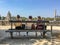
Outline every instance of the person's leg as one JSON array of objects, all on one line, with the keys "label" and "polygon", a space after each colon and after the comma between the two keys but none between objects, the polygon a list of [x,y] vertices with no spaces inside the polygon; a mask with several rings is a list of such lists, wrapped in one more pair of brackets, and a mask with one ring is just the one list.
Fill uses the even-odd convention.
[{"label": "person's leg", "polygon": [[47,27],[45,24],[45,31]]},{"label": "person's leg", "polygon": [[26,32],[26,33],[28,37],[28,32]]},{"label": "person's leg", "polygon": [[20,30],[18,29],[22,29],[22,27],[21,26],[18,26],[14,29]]},{"label": "person's leg", "polygon": [[[26,26],[26,29],[29,29],[29,26]],[[28,35],[28,33],[30,32],[26,32],[27,37]]]},{"label": "person's leg", "polygon": [[[21,29],[21,26],[17,26],[16,29],[19,30]],[[20,37],[20,33],[19,31],[19,35]]]},{"label": "person's leg", "polygon": [[[14,28],[17,30],[19,30],[19,26],[18,26]],[[18,35],[17,31],[16,34],[17,35]]]},{"label": "person's leg", "polygon": [[[19,30],[23,29],[21,28],[23,27],[19,26]],[[20,30],[19,32],[19,37],[20,35]]]},{"label": "person's leg", "polygon": [[20,26],[18,26],[18,30],[22,29],[22,27]]},{"label": "person's leg", "polygon": [[24,25],[23,23],[21,28],[24,29],[25,29],[25,23]]},{"label": "person's leg", "polygon": [[[45,37],[46,32],[47,31],[43,31],[43,37]],[[44,25],[45,30],[46,30],[46,25]]]},{"label": "person's leg", "polygon": [[18,29],[18,25],[17,27],[14,28],[17,29]]},{"label": "person's leg", "polygon": [[43,37],[45,37],[46,31],[43,32]]}]

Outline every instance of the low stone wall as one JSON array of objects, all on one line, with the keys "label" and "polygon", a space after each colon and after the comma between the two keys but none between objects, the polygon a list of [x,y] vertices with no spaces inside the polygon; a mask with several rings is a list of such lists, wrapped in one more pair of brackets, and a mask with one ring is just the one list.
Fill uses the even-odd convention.
[{"label": "low stone wall", "polygon": [[[11,29],[11,26],[0,26],[0,30],[6,30]],[[15,28],[15,26],[12,27]]]}]

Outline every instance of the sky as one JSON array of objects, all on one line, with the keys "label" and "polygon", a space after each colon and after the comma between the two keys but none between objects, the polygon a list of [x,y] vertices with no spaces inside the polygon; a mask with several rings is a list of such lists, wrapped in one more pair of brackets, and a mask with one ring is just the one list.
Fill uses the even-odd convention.
[{"label": "sky", "polygon": [[56,8],[57,14],[58,15],[60,16],[60,0],[0,0],[0,15],[2,16],[6,16],[8,11],[10,11],[12,16],[16,16],[18,14],[23,17],[28,17],[30,15],[34,17],[40,16],[43,17],[54,17],[54,11]]}]

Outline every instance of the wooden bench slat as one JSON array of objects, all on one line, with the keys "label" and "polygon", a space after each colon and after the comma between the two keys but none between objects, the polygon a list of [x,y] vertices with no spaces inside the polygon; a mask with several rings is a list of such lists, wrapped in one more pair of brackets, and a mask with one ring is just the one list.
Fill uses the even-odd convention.
[{"label": "wooden bench slat", "polygon": [[28,23],[26,22],[31,23],[39,23],[37,22],[42,23],[49,23],[49,21],[44,20],[46,21],[22,21],[12,20],[8,21],[11,22],[17,23],[16,22]]},{"label": "wooden bench slat", "polygon": [[51,30],[37,30],[25,29],[18,30],[16,29],[10,29],[5,32],[41,32],[46,31],[47,32],[51,32]]}]

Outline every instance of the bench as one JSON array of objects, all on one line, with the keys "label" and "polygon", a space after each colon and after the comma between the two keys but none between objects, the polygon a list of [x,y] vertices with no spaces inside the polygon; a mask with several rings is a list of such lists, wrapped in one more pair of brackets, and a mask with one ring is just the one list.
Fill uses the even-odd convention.
[{"label": "bench", "polygon": [[[51,30],[37,30],[25,29],[18,30],[16,29],[8,29],[10,30],[6,30],[6,32],[9,32],[11,36],[11,38],[13,38],[13,34],[14,32],[51,32]],[[36,33],[36,37],[37,37],[37,33]],[[43,37],[44,39],[44,35],[42,35]],[[28,37],[28,33],[27,34]]]},{"label": "bench", "polygon": [[[36,21],[10,21],[11,23],[11,29],[10,29],[5,32],[9,32],[11,36],[12,39],[13,37],[13,32],[27,32],[27,36],[28,34],[28,32],[43,32],[44,33],[45,32],[52,32],[52,30],[47,30],[43,29],[45,30],[41,30],[33,29],[35,30],[29,29],[22,29],[18,30],[16,29],[12,29],[12,24],[13,22],[16,23],[17,22],[28,23],[26,22],[31,23],[45,23],[43,24],[50,22],[48,21],[44,21],[40,22]],[[43,36],[42,34],[43,38],[45,37],[43,33]],[[37,37],[37,33],[36,34]]]}]

